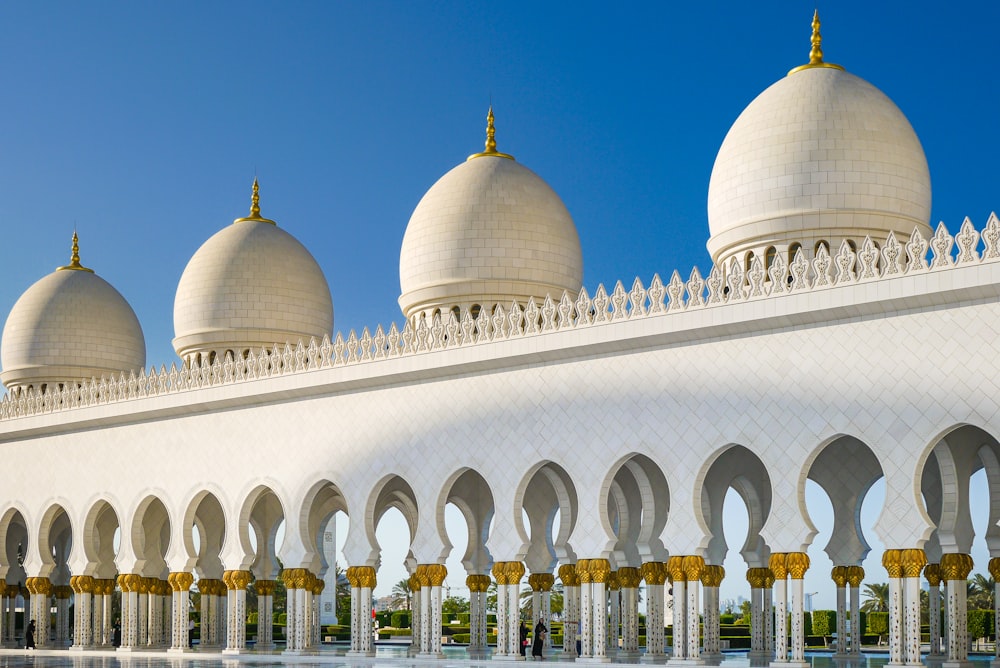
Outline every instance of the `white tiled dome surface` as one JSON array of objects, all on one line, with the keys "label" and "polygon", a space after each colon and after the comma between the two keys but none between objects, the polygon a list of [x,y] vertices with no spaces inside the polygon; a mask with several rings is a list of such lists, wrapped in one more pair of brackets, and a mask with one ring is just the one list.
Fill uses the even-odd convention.
[{"label": "white tiled dome surface", "polygon": [[931,193],[929,170],[920,142],[905,116],[887,96],[863,79],[834,68],[808,68],[785,77],[765,90],[746,108],[730,129],[718,154],[709,186],[708,209],[710,232],[709,251],[717,262],[734,249],[784,241],[825,236],[820,228],[827,223],[840,229],[854,229],[854,238],[863,239],[866,234],[883,240],[890,230],[908,237],[916,225],[926,227],[930,215]]},{"label": "white tiled dome surface", "polygon": [[565,289],[575,294],[582,284],[583,264],[578,234],[567,209],[556,193],[538,175],[511,159],[487,156],[463,162],[443,176],[422,198],[411,217],[405,233],[400,256],[400,305],[406,317],[435,308],[446,310],[456,305],[523,302],[529,297],[543,298],[551,292],[557,299]]},{"label": "white tiled dome surface", "polygon": [[16,302],[7,320],[0,345],[1,380],[10,389],[20,386],[87,380],[142,369],[145,363],[145,340],[136,315],[122,295],[104,279],[88,271],[62,270],[48,275],[33,284]]},{"label": "white tiled dome surface", "polygon": [[208,239],[190,260],[179,282],[174,305],[175,349],[182,358],[191,353],[257,348],[331,334],[333,324],[333,305],[328,285],[320,267],[306,248],[287,232],[268,222],[245,220],[228,226]]}]

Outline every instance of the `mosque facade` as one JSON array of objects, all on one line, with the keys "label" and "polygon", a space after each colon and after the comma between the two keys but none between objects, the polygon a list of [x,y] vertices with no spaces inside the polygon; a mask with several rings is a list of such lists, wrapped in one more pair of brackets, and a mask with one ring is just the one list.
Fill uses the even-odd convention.
[{"label": "mosque facade", "polygon": [[[408,568],[414,589],[413,653],[432,659],[440,655],[442,587],[450,545],[443,508],[456,504],[471,537],[462,560],[472,603],[470,656],[486,653],[486,589],[497,584],[497,660],[519,660],[519,594],[524,581],[532,586],[535,617],[547,618],[550,593],[557,578],[564,587],[565,658],[598,663],[614,660],[697,664],[720,656],[718,586],[724,577],[746,579],[752,604],[751,657],[781,666],[804,666],[803,579],[815,530],[804,501],[806,480],[820,484],[833,503],[834,529],[826,551],[834,564],[840,657],[859,657],[859,589],[869,548],[857,522],[865,492],[884,478],[885,502],[876,525],[890,588],[890,664],[921,664],[919,591],[925,579],[931,588],[931,656],[954,668],[966,665],[965,581],[972,567],[969,477],[985,468],[990,490],[989,550],[1000,558],[1000,393],[994,365],[1000,349],[1000,219],[930,227],[930,172],[917,136],[901,111],[879,89],[823,59],[817,18],[810,61],[762,92],[736,120],[719,151],[708,189],[711,271],[630,280],[587,292],[577,230],[563,202],[540,177],[497,148],[491,109],[485,148],[440,178],[414,210],[401,245],[399,302],[405,324],[334,335],[331,290],[311,253],[262,212],[256,180],[250,212],[205,241],[182,273],[174,307],[176,363],[146,369],[142,329],[124,297],[82,263],[75,238],[70,263],[32,285],[13,307],[0,340],[4,397],[0,402],[0,442],[8,475],[0,509],[0,637],[13,643],[15,601],[27,600],[32,618],[57,620],[37,627],[38,647],[68,645],[71,601],[74,651],[111,646],[111,595],[121,591],[121,653],[150,648],[187,652],[189,593],[195,585],[202,596],[202,644],[235,654],[246,652],[247,587],[254,583],[261,619],[269,618],[277,578],[287,586],[287,654],[310,653],[319,642],[319,601],[328,570],[323,533],[335,512],[351,518],[344,551],[351,590],[351,654],[373,655],[370,608],[381,556],[375,528],[388,509],[400,510],[409,528]],[[725,544],[722,503],[730,488],[746,503],[750,528],[745,545]],[[673,643],[664,642],[663,588],[673,587]],[[730,548],[740,550],[747,573],[724,573],[722,564]],[[646,642],[638,645],[639,585],[645,586]],[[270,626],[262,624],[255,649],[273,649]]]}]

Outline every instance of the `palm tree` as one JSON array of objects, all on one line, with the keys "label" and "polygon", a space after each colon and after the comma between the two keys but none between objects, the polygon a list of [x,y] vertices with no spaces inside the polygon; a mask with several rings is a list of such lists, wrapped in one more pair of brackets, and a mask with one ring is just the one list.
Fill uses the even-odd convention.
[{"label": "palm tree", "polygon": [[871,584],[865,583],[865,589],[862,593],[866,599],[860,609],[865,612],[888,612],[889,587],[888,583],[879,583]]},{"label": "palm tree", "polygon": [[402,579],[394,585],[391,593],[392,599],[392,604],[395,609],[402,609],[411,610],[411,592],[409,584],[409,579]]},{"label": "palm tree", "polygon": [[968,609],[973,610],[994,610],[994,605],[995,581],[993,577],[987,577],[977,572],[968,583]]}]

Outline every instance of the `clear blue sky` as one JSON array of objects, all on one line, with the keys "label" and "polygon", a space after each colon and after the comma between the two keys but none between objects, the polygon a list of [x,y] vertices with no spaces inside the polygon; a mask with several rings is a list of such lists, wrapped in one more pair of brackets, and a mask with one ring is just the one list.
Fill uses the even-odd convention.
[{"label": "clear blue sky", "polygon": [[[0,9],[1,84],[0,185],[4,213],[0,310],[5,315],[26,287],[68,260],[70,235],[80,229],[82,261],[116,286],[134,306],[146,334],[149,365],[174,362],[172,312],[175,287],[188,259],[208,237],[247,211],[254,172],[261,178],[262,212],[301,240],[319,261],[331,286],[338,331],[399,321],[398,252],[408,217],[424,192],[446,171],[483,147],[485,111],[491,99],[496,110],[498,147],[541,175],[562,197],[581,232],[587,290],[621,281],[708,268],[706,194],[715,154],[733,120],[758,93],[808,57],[812,2],[686,3],[386,2],[6,3]],[[882,2],[847,0],[820,4],[826,58],[877,85],[902,108],[924,144],[933,182],[933,217],[955,229],[968,214],[979,227],[1000,203],[1000,144],[996,36],[1000,3]]]}]

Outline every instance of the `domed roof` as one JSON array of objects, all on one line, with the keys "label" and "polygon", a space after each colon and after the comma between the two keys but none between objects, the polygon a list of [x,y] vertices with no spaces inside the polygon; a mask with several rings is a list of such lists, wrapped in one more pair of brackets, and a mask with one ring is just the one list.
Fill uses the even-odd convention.
[{"label": "domed roof", "polygon": [[0,379],[9,390],[82,382],[143,368],[145,364],[145,343],[143,333],[135,313],[120,293],[106,281],[80,264],[77,236],[74,232],[71,263],[40,279],[21,295],[8,316],[0,343]]},{"label": "domed roof", "polygon": [[535,173],[516,162],[511,156],[496,151],[492,107],[488,116],[486,152],[475,154],[440,178],[420,200],[410,219],[403,238],[400,260],[400,307],[407,318],[440,310],[463,309],[499,304],[507,307],[514,299],[523,304],[530,296],[540,300],[550,294],[557,300],[565,290],[575,295],[582,285],[583,265],[579,238],[573,220],[558,195]]},{"label": "domed roof", "polygon": [[709,183],[708,211],[711,236],[707,248],[717,264],[735,254],[772,245],[825,240],[835,252],[834,240],[862,240],[869,234],[878,244],[892,231],[907,238],[917,226],[929,233],[931,190],[929,170],[921,144],[906,117],[888,97],[866,81],[822,60],[818,16],[814,16],[813,47],[809,64],[797,68],[760,94],[736,120],[720,148]]},{"label": "domed roof", "polygon": [[185,360],[202,353],[210,360],[229,351],[235,355],[276,344],[295,343],[331,333],[333,325],[333,306],[328,284],[316,260],[300,242],[273,222],[260,216],[258,181],[254,179],[251,215],[237,220],[208,239],[191,258],[180,279],[174,303],[175,351]]}]

